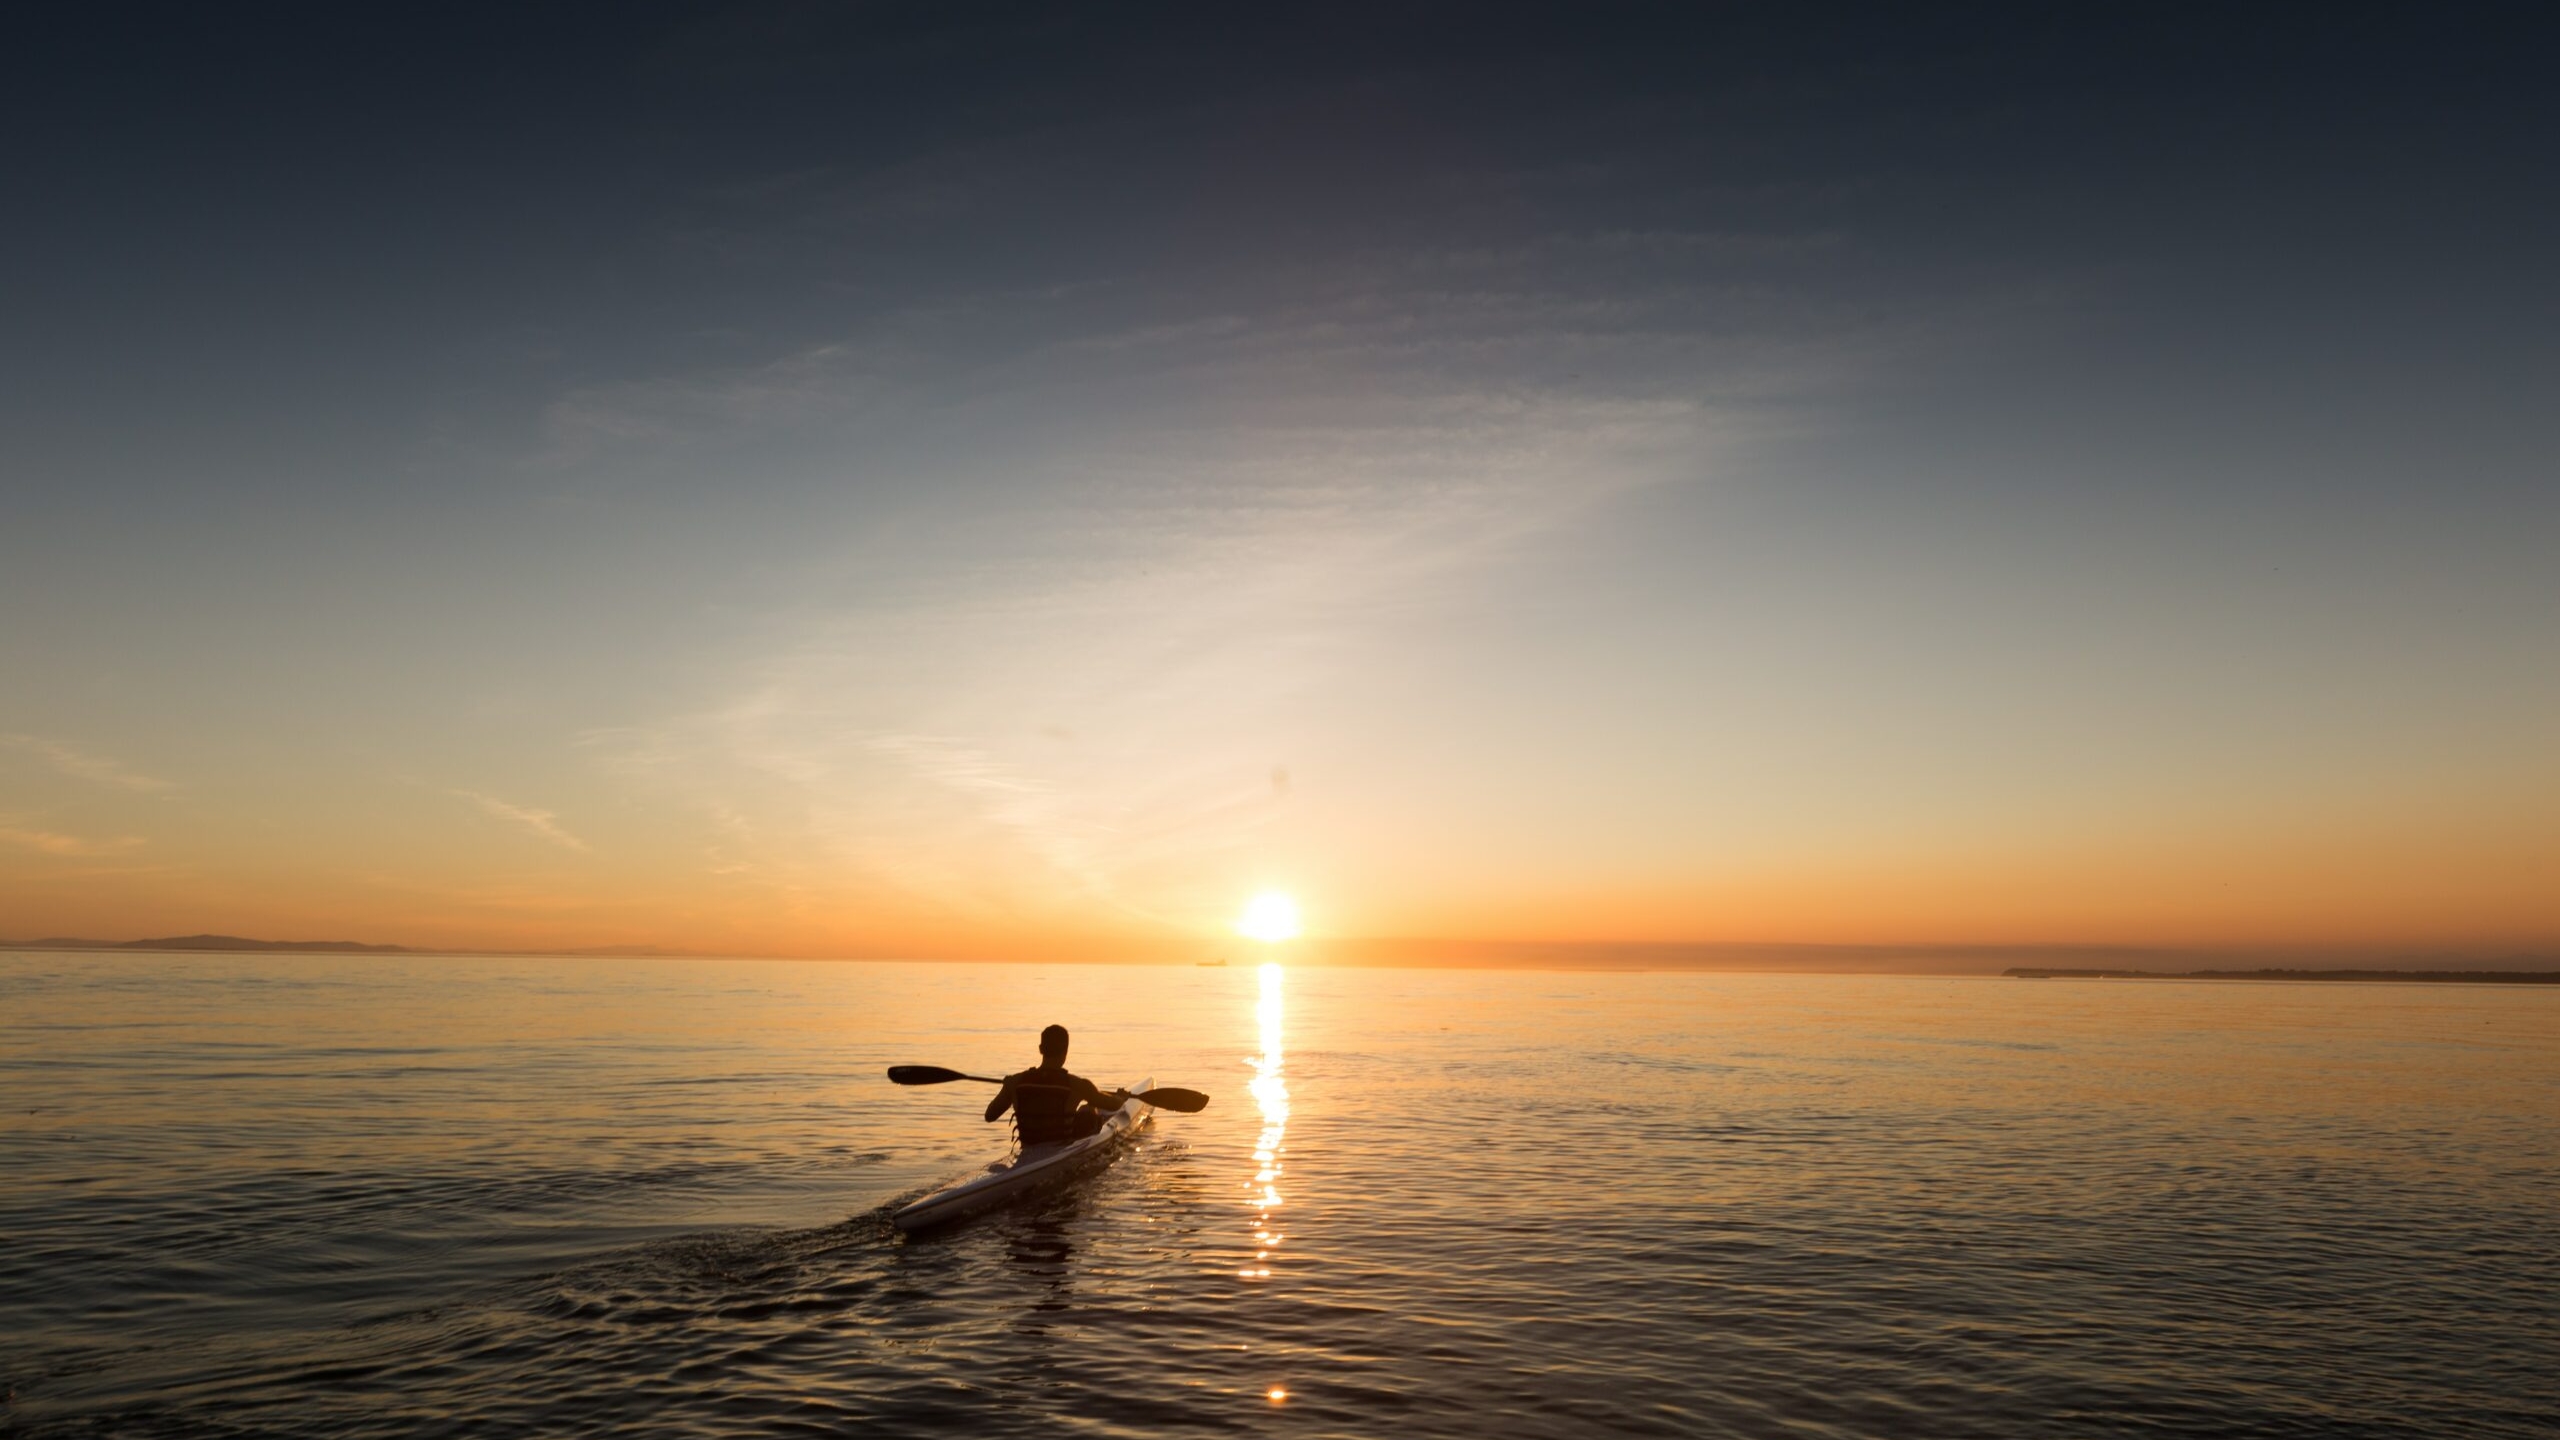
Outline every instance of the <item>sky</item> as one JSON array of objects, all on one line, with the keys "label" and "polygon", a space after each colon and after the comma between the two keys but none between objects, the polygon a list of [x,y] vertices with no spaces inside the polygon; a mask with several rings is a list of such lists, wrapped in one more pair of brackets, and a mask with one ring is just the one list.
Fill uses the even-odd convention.
[{"label": "sky", "polygon": [[0,937],[224,933],[482,948],[616,946],[808,956],[1210,958],[1252,894],[1295,895],[1313,945],[2282,946],[2477,956],[2560,948],[2560,120],[2521,9],[2234,8],[624,5],[30,11],[0,49],[0,614]]}]

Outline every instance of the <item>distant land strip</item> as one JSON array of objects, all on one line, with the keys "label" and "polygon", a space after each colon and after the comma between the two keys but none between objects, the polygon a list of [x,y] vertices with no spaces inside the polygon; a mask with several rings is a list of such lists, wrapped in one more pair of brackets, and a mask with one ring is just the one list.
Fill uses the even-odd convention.
[{"label": "distant land strip", "polygon": [[2210,970],[2172,972],[2129,969],[2084,969],[2033,967],[2013,967],[2002,972],[2007,977],[2029,979],[2137,979],[2508,984],[2560,984],[2560,971],[2518,971],[2337,969],[2315,970],[2298,969]]},{"label": "distant land strip", "polygon": [[51,951],[108,950],[458,956],[485,955],[534,955],[611,958],[683,958],[686,953],[647,947],[594,947],[570,950],[530,951],[424,950],[408,946],[336,940],[308,941],[280,941],[211,934],[119,941],[56,937],[24,941],[0,941],[0,949]]}]

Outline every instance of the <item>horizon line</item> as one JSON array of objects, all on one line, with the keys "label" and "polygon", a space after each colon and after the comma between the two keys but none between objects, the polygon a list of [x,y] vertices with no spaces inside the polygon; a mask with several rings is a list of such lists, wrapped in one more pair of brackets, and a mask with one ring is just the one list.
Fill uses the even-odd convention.
[{"label": "horizon line", "polygon": [[1247,949],[1244,964],[1281,963],[1344,968],[1491,969],[1622,972],[1882,973],[1996,976],[2033,958],[2068,958],[2179,963],[2252,961],[2267,969],[2271,960],[2325,958],[2325,969],[2376,967],[2401,971],[2486,971],[2528,973],[2536,966],[2560,967],[2560,947],[2286,943],[2173,945],[2077,942],[1495,941],[1400,937],[1307,937],[1287,942],[1239,941],[1210,960],[1148,946],[1106,955],[1081,945],[1056,954],[785,953],[680,949],[638,944],[540,948],[517,946],[424,946],[344,940],[278,940],[203,932],[120,941],[67,937],[0,941],[0,950],[51,953],[295,954],[346,957],[383,956],[478,958],[643,959],[940,964],[1113,964],[1221,968],[1243,947],[1261,947],[1261,962]]}]

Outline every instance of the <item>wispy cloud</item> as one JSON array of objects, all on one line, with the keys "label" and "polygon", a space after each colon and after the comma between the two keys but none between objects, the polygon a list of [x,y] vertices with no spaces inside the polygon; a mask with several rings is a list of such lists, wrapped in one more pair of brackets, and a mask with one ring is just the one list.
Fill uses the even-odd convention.
[{"label": "wispy cloud", "polygon": [[813,345],[752,365],[704,368],[682,374],[590,385],[562,394],[546,406],[542,417],[543,444],[531,462],[539,470],[569,469],[640,446],[770,431],[843,415],[893,391],[899,356],[882,343]]},{"label": "wispy cloud", "polygon": [[1052,786],[1031,778],[962,740],[946,736],[887,734],[866,737],[866,748],[891,758],[925,780],[961,794],[987,819],[1014,835],[1057,871],[1097,897],[1108,897],[1111,888],[1094,863],[1094,829],[1063,814],[1062,798]]},{"label": "wispy cloud", "polygon": [[[707,873],[791,912],[1154,916],[1192,908],[1312,808],[1290,791],[1339,774],[1307,752],[1339,744],[1338,696],[1376,685],[1400,645],[1463,618],[1548,604],[1534,560],[1559,535],[1577,543],[1649,489],[1713,482],[1740,450],[1939,335],[1931,305],[1847,307],[1825,300],[1806,275],[1855,259],[1848,235],[1825,227],[1735,225],[1527,227],[1466,248],[1423,240],[1310,258],[1288,248],[1114,276],[1025,264],[988,286],[907,286],[903,304],[865,306],[829,344],[780,346],[740,365],[744,337],[722,340],[705,362],[557,395],[532,466],[607,486],[692,482],[783,456],[796,528],[759,556],[761,583],[715,660],[664,690],[667,708],[580,737],[602,768],[685,818]],[[823,210],[833,178],[818,175],[752,203]],[[867,216],[878,197],[854,187],[836,198]]]},{"label": "wispy cloud", "polygon": [[113,759],[64,743],[25,733],[0,733],[0,747],[29,754],[66,776],[133,792],[153,792],[174,788],[170,782],[137,772]]},{"label": "wispy cloud", "polygon": [[43,830],[13,827],[0,827],[0,843],[51,855],[70,857],[91,857],[115,854],[133,849],[145,843],[141,837],[119,837],[108,839],[91,839]]},{"label": "wispy cloud", "polygon": [[516,804],[481,792],[457,790],[450,793],[476,805],[491,816],[520,826],[539,838],[564,849],[583,853],[591,850],[589,843],[560,826],[556,812]]},{"label": "wispy cloud", "polygon": [[[1224,885],[1217,868],[1278,822],[1283,734],[1307,734],[1302,705],[1352,674],[1409,617],[1466,609],[1502,560],[1597,503],[1708,464],[1711,416],[1681,397],[1589,397],[1452,384],[1315,404],[1286,400],[1211,425],[1141,407],[1097,433],[1055,437],[1031,455],[1011,446],[1003,400],[988,398],[987,503],[912,508],[891,546],[818,551],[806,594],[760,615],[684,707],[584,735],[584,747],[611,771],[695,817],[708,873],[771,895],[773,913],[913,909],[1005,923],[1027,912],[1172,922],[1169,912],[1211,903],[1185,887]],[[1249,366],[1250,337],[1217,324],[1192,337],[1133,336],[1133,351],[1163,344],[1195,364]],[[849,604],[832,587],[860,575],[861,596]],[[1318,339],[1355,348],[1367,339],[1337,331]]]}]

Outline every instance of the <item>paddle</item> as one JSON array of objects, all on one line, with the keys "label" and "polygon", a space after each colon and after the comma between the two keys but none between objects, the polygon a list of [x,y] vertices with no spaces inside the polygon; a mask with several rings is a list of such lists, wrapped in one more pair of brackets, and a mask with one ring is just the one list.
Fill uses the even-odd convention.
[{"label": "paddle", "polygon": [[[895,1084],[912,1086],[940,1084],[960,1080],[1003,1085],[1002,1079],[970,1075],[941,1067],[907,1065],[889,1067],[888,1078]],[[1142,1103],[1179,1113],[1197,1113],[1207,1107],[1210,1097],[1203,1092],[1177,1088],[1161,1088],[1136,1093],[1133,1097]]]}]

